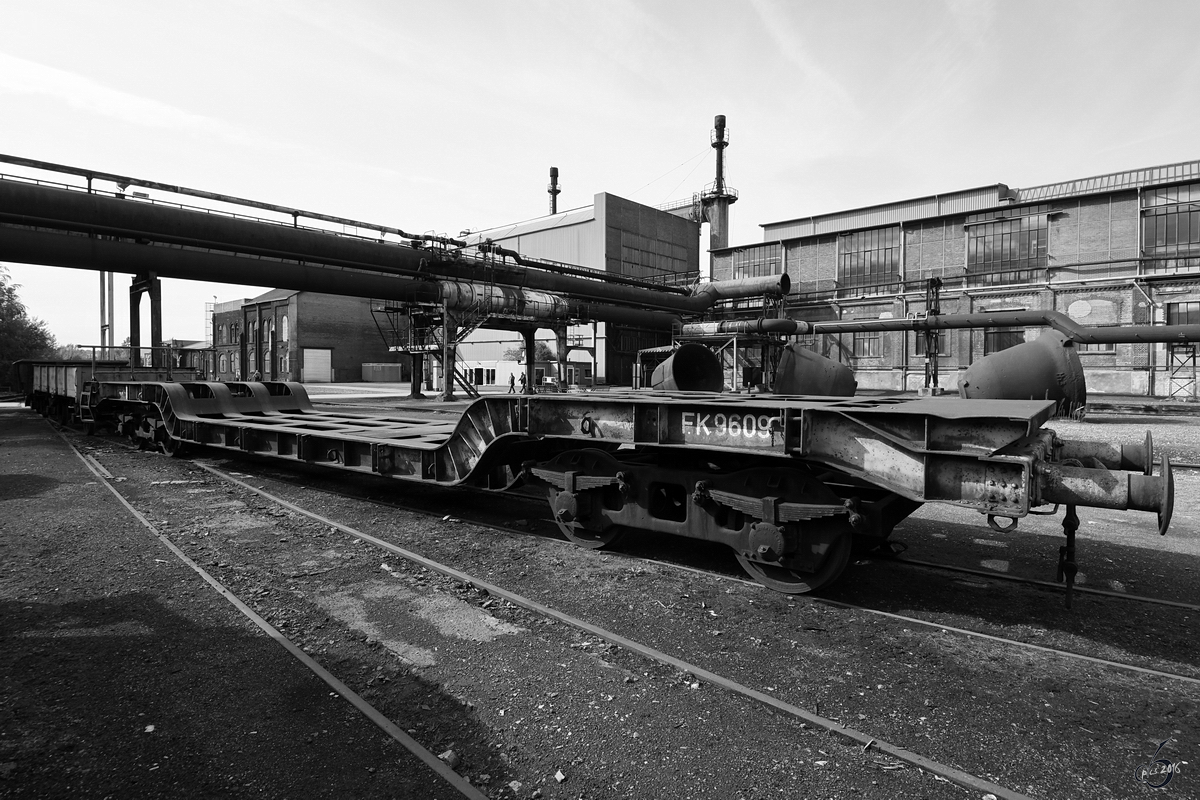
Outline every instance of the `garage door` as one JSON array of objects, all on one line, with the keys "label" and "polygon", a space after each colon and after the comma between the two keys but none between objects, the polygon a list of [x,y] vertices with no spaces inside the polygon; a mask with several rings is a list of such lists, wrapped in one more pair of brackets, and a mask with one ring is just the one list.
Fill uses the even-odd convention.
[{"label": "garage door", "polygon": [[302,373],[302,382],[331,382],[332,378],[331,357],[332,351],[328,349],[303,348],[302,353],[303,362]]}]

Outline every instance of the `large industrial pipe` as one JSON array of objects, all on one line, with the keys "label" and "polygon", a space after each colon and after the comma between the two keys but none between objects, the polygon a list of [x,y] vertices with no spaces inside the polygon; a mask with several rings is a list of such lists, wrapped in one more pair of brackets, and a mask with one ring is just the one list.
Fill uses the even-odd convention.
[{"label": "large industrial pipe", "polygon": [[610,322],[666,331],[681,322],[675,314],[599,304],[571,303],[547,293],[453,281],[418,280],[371,271],[326,265],[285,261],[163,245],[146,244],[0,225],[0,260],[68,268],[89,269],[136,274],[154,272],[161,277],[210,282],[257,284],[268,287],[414,303],[449,303],[453,309],[463,309],[487,298],[490,291],[496,296],[486,300],[489,311],[527,314],[536,318]]},{"label": "large industrial pipe", "polygon": [[786,296],[790,291],[790,279],[787,273],[760,276],[722,281],[715,281],[699,285],[690,299],[704,298],[706,302],[702,304],[693,304],[694,309],[700,311],[705,310],[719,300],[744,298],[758,296]]},{"label": "large industrial pipe", "polygon": [[[486,268],[489,282],[549,292],[581,300],[684,313],[701,313],[722,299],[786,293],[791,286],[786,275],[705,284],[690,296],[604,282],[602,273],[594,279],[548,272],[515,265],[478,261],[453,254],[389,243],[350,238],[277,224],[50,187],[0,180],[0,223],[11,225],[121,238],[148,243],[163,243],[198,249],[407,276],[472,281]],[[252,261],[236,282],[292,288],[258,276]],[[177,251],[155,248],[152,252],[164,259],[148,269],[164,276],[173,276],[168,255]],[[0,260],[46,263],[37,253],[0,252]],[[74,264],[78,268],[99,269],[85,261]]]},{"label": "large industrial pipe", "polygon": [[410,302],[438,302],[440,297],[436,282],[415,280],[399,276],[324,264],[300,263],[163,245],[139,244],[129,241],[0,225],[0,260],[49,266],[138,274],[152,272],[162,277],[211,282],[259,285],[269,287]]},{"label": "large industrial pipe", "polygon": [[694,336],[728,334],[764,334],[789,335],[804,334],[811,330],[808,323],[787,318],[764,318],[752,320],[728,320],[716,322],[703,322],[687,323],[681,326],[681,336]]}]

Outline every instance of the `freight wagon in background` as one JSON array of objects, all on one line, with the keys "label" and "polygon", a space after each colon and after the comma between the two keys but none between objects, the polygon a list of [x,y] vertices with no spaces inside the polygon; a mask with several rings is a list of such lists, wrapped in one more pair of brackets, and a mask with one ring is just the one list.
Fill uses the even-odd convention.
[{"label": "freight wagon in background", "polygon": [[14,363],[14,373],[16,377],[16,391],[24,397],[25,404],[44,416],[51,417],[64,424],[76,421],[92,426],[95,421],[93,414],[99,385],[104,382],[125,380],[146,381],[195,380],[198,376],[198,370],[190,368],[170,368],[132,367],[127,359],[104,360],[20,360]]}]

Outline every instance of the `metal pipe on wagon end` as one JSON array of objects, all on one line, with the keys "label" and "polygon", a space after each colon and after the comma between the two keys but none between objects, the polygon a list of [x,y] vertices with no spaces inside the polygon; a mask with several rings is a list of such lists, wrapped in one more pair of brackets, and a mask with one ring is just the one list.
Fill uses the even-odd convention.
[{"label": "metal pipe on wagon end", "polygon": [[1044,464],[1038,468],[1038,481],[1041,499],[1045,502],[1086,507],[1149,511],[1158,513],[1159,533],[1165,535],[1170,523],[1173,510],[1174,480],[1169,459],[1163,455],[1161,462],[1161,474],[1156,476],[1127,472],[1117,472],[1102,468],[1075,467],[1059,463]]}]

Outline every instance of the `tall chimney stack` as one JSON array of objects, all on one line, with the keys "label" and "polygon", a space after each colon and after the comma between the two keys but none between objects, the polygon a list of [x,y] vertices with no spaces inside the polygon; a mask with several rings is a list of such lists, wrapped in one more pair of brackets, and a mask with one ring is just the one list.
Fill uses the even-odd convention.
[{"label": "tall chimney stack", "polygon": [[551,166],[549,174],[550,176],[550,182],[548,186],[548,193],[550,196],[550,214],[557,214],[557,197],[561,190],[558,185],[558,181],[559,171],[557,167]]},{"label": "tall chimney stack", "polygon": [[725,180],[724,150],[729,144],[725,115],[716,115],[714,122],[714,129],[711,136],[711,145],[716,151],[716,172],[715,181],[703,190],[701,197],[703,219],[710,223],[710,251],[728,247],[728,230],[729,206],[739,198],[737,191],[728,187]]}]

